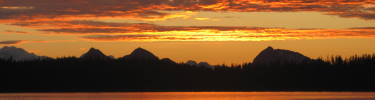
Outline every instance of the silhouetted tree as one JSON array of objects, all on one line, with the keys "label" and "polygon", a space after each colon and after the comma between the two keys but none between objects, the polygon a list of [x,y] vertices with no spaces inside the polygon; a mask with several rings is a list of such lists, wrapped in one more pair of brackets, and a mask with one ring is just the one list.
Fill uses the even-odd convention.
[{"label": "silhouetted tree", "polygon": [[56,92],[63,91],[154,91],[375,91],[375,83],[372,79],[375,75],[375,54],[368,54],[359,56],[357,55],[344,59],[340,55],[327,60],[319,59],[302,63],[292,63],[279,65],[275,64],[267,64],[267,67],[250,63],[229,66],[223,65],[217,65],[211,68],[180,63],[171,63],[171,61],[161,60],[151,60],[145,61],[134,59],[131,61],[124,61],[124,59],[88,60],[84,60],[74,57],[67,57],[52,59],[42,59],[31,61],[0,60],[0,77],[2,80],[0,83],[0,91],[5,92],[37,92],[41,91],[46,92],[52,91]]}]

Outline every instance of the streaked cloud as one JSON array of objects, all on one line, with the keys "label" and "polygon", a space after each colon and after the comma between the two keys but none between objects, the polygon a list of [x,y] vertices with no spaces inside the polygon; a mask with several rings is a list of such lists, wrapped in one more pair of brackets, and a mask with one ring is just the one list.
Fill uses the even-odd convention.
[{"label": "streaked cloud", "polygon": [[[153,21],[159,21],[178,18],[185,19],[189,18],[202,21],[207,20],[214,20],[211,18],[202,16],[198,17],[190,17],[200,11],[221,12],[319,12],[328,15],[338,16],[344,18],[358,18],[367,20],[371,20],[375,19],[375,0],[0,0],[0,24],[5,24],[19,26],[36,30],[42,34],[49,33],[49,34],[76,35],[84,39],[106,41],[106,40],[117,41],[144,41],[148,40],[153,41],[256,41],[277,40],[300,39],[344,38],[374,38],[375,32],[373,28],[369,27],[345,29],[290,29],[279,27],[257,27],[256,25],[247,27],[239,26],[175,26],[177,25],[164,26],[153,24]],[[127,19],[144,21],[144,23],[118,23],[100,22],[97,20],[106,20],[116,19]],[[8,33],[24,33],[21,31],[8,31]]]},{"label": "streaked cloud", "polygon": [[216,21],[214,22],[222,21],[218,18],[214,18],[206,17],[198,17],[194,18],[194,20],[201,21]]},{"label": "streaked cloud", "polygon": [[31,22],[15,23],[14,25],[24,26],[25,27],[34,28],[47,33],[56,34],[85,35],[86,36],[80,37],[87,40],[108,41],[258,41],[281,40],[318,39],[347,38],[375,38],[375,29],[371,27],[364,27],[344,29],[291,29],[275,27],[249,27],[227,26],[163,26],[145,23],[115,23],[91,21],[56,21],[54,22]]},{"label": "streaked cloud", "polygon": [[21,6],[4,6],[0,7],[0,9],[11,10],[29,10],[33,9],[33,7]]},{"label": "streaked cloud", "polygon": [[162,12],[165,11],[216,11],[239,12],[290,12],[307,11],[320,12],[331,15],[335,15],[343,17],[353,17],[365,19],[375,19],[375,1],[371,0],[2,0],[0,4],[0,9],[1,13],[0,18],[1,22],[8,22],[20,20],[25,21],[71,20],[97,18],[122,18],[146,20],[163,20],[171,18],[184,17],[189,16],[190,12],[184,13],[174,13]]},{"label": "streaked cloud", "polygon": [[13,33],[26,34],[30,32],[23,31],[11,30],[5,30],[6,33]]},{"label": "streaked cloud", "polygon": [[111,33],[109,34],[117,33],[121,34],[130,33],[151,32],[156,32],[177,31],[184,31],[205,30],[218,30],[222,31],[241,30],[252,30],[260,28],[258,27],[235,27],[213,26],[161,26],[152,24],[144,23],[111,23],[107,22],[87,21],[42,21],[40,22],[20,22],[12,24],[13,25],[21,26],[25,27],[38,29],[40,31],[56,33],[71,34],[98,34],[103,33],[101,34]]},{"label": "streaked cloud", "polygon": [[48,43],[48,41],[42,41],[28,40],[8,40],[6,41],[0,41],[0,45],[16,45],[28,43]]},{"label": "streaked cloud", "polygon": [[39,21],[62,20],[92,19],[120,18],[131,19],[136,19],[152,21],[153,20],[163,20],[173,18],[185,17],[190,16],[188,15],[193,13],[189,11],[181,13],[173,13],[158,11],[159,10],[167,9],[168,5],[165,3],[169,0],[157,0],[153,1],[147,0],[3,0],[0,4],[0,22],[28,21]]},{"label": "streaked cloud", "polygon": [[375,29],[371,30],[353,29],[338,30],[322,29],[301,30],[283,29],[257,29],[253,30],[238,30],[226,31],[208,30],[186,31],[161,32],[146,32],[134,34],[120,35],[93,35],[83,36],[82,38],[90,40],[101,41],[261,41],[284,40],[293,40],[316,39],[324,39],[347,38],[375,38]]},{"label": "streaked cloud", "polygon": [[179,36],[157,35],[90,35],[88,36],[83,36],[82,38],[84,39],[98,41],[193,41],[197,40],[198,41],[204,38],[198,37],[187,37]]},{"label": "streaked cloud", "polygon": [[355,28],[350,28],[353,29],[375,29],[375,27],[353,27]]}]

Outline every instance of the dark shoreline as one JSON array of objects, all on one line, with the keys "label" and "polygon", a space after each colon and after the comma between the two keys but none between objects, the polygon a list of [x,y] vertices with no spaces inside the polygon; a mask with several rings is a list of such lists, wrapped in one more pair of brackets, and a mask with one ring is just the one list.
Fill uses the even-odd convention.
[{"label": "dark shoreline", "polygon": [[347,91],[354,92],[375,92],[375,80],[371,79],[375,76],[375,55],[371,56],[364,55],[356,57],[346,61],[338,60],[327,62],[320,60],[315,60],[297,64],[293,63],[287,64],[280,64],[278,63],[266,65],[259,65],[250,63],[236,66],[216,66],[210,67],[194,66],[186,64],[173,63],[168,61],[158,60],[145,61],[143,60],[124,60],[120,59],[104,60],[84,60],[77,58],[65,58],[35,61],[21,62],[15,62],[7,60],[0,60],[0,93],[21,93],[30,92],[34,93],[49,92],[172,92],[227,91],[233,92],[254,91],[322,91],[343,92]]}]

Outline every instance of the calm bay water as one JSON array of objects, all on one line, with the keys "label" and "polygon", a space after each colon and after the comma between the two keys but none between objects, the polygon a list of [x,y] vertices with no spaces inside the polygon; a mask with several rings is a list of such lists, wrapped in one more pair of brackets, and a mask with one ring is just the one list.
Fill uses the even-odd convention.
[{"label": "calm bay water", "polygon": [[375,92],[126,92],[122,93],[12,93],[0,94],[0,100],[375,100]]}]

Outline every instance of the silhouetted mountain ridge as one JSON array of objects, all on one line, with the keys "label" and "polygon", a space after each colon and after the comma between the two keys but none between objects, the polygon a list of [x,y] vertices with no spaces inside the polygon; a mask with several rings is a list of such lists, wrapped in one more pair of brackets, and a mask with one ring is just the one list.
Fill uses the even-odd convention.
[{"label": "silhouetted mountain ridge", "polygon": [[275,49],[271,47],[268,47],[262,51],[257,55],[253,61],[253,64],[260,65],[278,64],[280,65],[285,64],[298,64],[306,62],[313,60],[312,59],[300,53],[294,51],[281,49]]},{"label": "silhouetted mountain ridge", "polygon": [[178,64],[176,62],[168,58],[164,58],[160,60],[162,63],[169,64]]},{"label": "silhouetted mountain ridge", "polygon": [[107,60],[112,58],[108,56],[107,56],[102,52],[98,49],[92,48],[90,48],[90,50],[82,55],[80,58],[86,60]]},{"label": "silhouetted mountain ridge", "polygon": [[126,61],[145,61],[152,62],[159,61],[159,58],[149,51],[142,48],[138,48],[136,49],[132,52],[132,53],[121,58],[119,59],[122,59]]},{"label": "silhouetted mountain ridge", "polygon": [[[257,55],[252,64],[261,65],[276,64],[274,63],[281,64],[288,64],[293,63],[298,64],[313,60],[311,58],[307,57],[300,53],[294,51],[281,49],[275,49],[271,47],[268,47],[262,51]],[[126,55],[120,58],[119,59],[123,61],[134,62],[157,62],[175,64],[177,63],[168,58],[160,59],[155,55],[151,52],[145,49],[139,47],[134,50],[128,55]],[[4,48],[0,49],[0,58],[4,59],[8,59],[11,58],[17,61],[22,60],[36,60],[40,58],[42,58],[41,57],[31,53],[29,53],[25,50],[21,48],[11,47],[9,47],[5,46]],[[87,60],[104,60],[115,59],[111,56],[108,56],[98,49],[94,48],[90,48],[88,51],[80,56],[80,59]],[[194,61],[190,60],[192,61],[187,61],[186,64],[194,66],[202,66],[209,67],[212,65],[210,65],[206,62],[202,62],[198,63]]]},{"label": "silhouetted mountain ridge", "polygon": [[213,68],[213,66],[212,66],[207,62],[201,62],[197,63],[197,62],[193,60],[188,60],[190,61],[185,62],[185,64],[192,66],[204,67],[209,68]]},{"label": "silhouetted mountain ridge", "polygon": [[25,50],[21,48],[19,48],[12,46],[6,46],[0,49],[0,59],[12,60],[17,61],[24,61],[37,60],[42,58],[46,58],[47,57],[43,57],[33,54],[34,53],[30,53]]},{"label": "silhouetted mountain ridge", "polygon": [[[184,63],[177,63],[167,58],[159,60],[155,55],[148,51],[143,49],[137,49],[127,56],[129,60],[113,59],[100,61],[94,60],[82,60],[82,58],[72,57],[61,58],[45,60],[23,61],[17,62],[0,59],[0,80],[0,92],[93,92],[105,92],[148,91],[375,91],[375,81],[371,80],[371,76],[375,76],[375,54],[371,55],[354,56],[347,59],[343,59],[339,56],[327,61],[313,61],[306,63],[296,63],[290,64],[278,63],[281,61],[290,61],[288,57],[294,58],[290,60],[293,61],[300,57],[305,60],[304,56],[293,51],[276,49],[269,47],[261,52],[257,58],[268,57],[264,62],[268,62],[271,67],[263,67],[263,65],[253,64],[233,65],[229,66],[225,65],[216,65],[210,68],[208,63],[191,61]],[[95,56],[106,57],[101,51],[93,48],[83,55],[90,57]],[[10,49],[11,51],[17,49]]]}]

